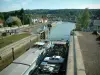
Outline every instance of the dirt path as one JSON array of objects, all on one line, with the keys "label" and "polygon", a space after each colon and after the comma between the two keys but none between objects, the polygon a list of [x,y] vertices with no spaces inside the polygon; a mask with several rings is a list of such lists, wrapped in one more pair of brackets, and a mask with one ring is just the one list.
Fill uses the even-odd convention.
[{"label": "dirt path", "polygon": [[98,36],[92,35],[92,33],[88,32],[79,32],[83,35],[82,36],[78,36],[78,38],[81,50],[83,57],[83,59],[86,71],[86,75],[100,75],[100,41],[96,41],[96,37]]}]

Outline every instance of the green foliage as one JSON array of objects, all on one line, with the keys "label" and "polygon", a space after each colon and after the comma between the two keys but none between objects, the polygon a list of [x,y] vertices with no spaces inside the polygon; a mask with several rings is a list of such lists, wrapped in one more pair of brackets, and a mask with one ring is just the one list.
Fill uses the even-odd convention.
[{"label": "green foliage", "polygon": [[0,15],[0,19],[4,20],[4,16],[1,12]]},{"label": "green foliage", "polygon": [[19,16],[22,22],[23,25],[24,23],[24,9],[22,8],[19,12]]},{"label": "green foliage", "polygon": [[0,48],[1,48],[12,43],[12,41],[15,42],[22,39],[23,38],[28,37],[26,36],[30,36],[30,34],[26,33],[22,33],[24,34],[18,34],[7,37],[0,39]]},{"label": "green foliage", "polygon": [[90,23],[90,15],[88,9],[87,8],[82,12],[84,13],[81,13],[78,15],[76,25],[76,29],[81,30],[81,28],[87,28]]},{"label": "green foliage", "polygon": [[16,21],[12,22],[12,25],[17,25],[18,26],[22,25],[21,22],[22,21]]},{"label": "green foliage", "polygon": [[79,30],[80,32],[81,28],[81,24],[77,23],[76,24],[76,29],[74,30]]},{"label": "green foliage", "polygon": [[15,26],[19,26],[22,25],[21,20],[17,17],[12,17],[13,21],[12,23],[8,23],[8,27],[11,27],[17,25]]},{"label": "green foliage", "polygon": [[30,15],[24,15],[24,24],[29,24],[30,22]]},{"label": "green foliage", "polygon": [[82,13],[80,13],[77,18],[76,25],[76,30],[81,30],[82,26],[81,22],[82,24]]},{"label": "green foliage", "polygon": [[[48,18],[52,20],[52,18],[59,18],[59,17],[64,20],[66,21],[70,21],[70,17],[71,18],[74,20],[77,15],[79,15],[79,14],[80,12],[84,12],[83,15],[84,14],[87,14],[88,15],[87,11],[88,12],[90,12],[90,15],[89,13],[91,19],[97,19],[98,16],[100,20],[100,9],[90,9],[88,10],[89,9],[85,10],[87,9],[83,10],[85,9],[61,9],[53,10],[45,9],[31,10],[25,10],[22,8],[21,10],[17,10],[8,12],[3,12],[2,15],[4,16],[4,20],[5,20],[10,16],[18,16],[18,18],[20,18],[22,23],[24,24],[28,24],[29,22],[29,20],[32,16],[32,18],[36,18],[47,17],[48,13],[50,16]],[[89,23],[85,23],[85,27],[84,24],[82,24],[84,28],[86,28],[88,24]],[[32,15],[30,16],[26,16],[26,14],[28,15]],[[83,19],[87,16],[85,16],[81,18],[83,18]],[[86,13],[84,11],[86,10],[86,12]],[[81,15],[83,14],[82,13],[80,14]],[[85,21],[86,20],[82,21],[85,22]]]},{"label": "green foliage", "polygon": [[24,13],[24,9],[22,8],[19,13],[19,15],[23,15]]},{"label": "green foliage", "polygon": [[83,28],[87,28],[90,22],[90,15],[88,9],[86,8],[83,13],[82,15],[82,19],[81,23]]}]

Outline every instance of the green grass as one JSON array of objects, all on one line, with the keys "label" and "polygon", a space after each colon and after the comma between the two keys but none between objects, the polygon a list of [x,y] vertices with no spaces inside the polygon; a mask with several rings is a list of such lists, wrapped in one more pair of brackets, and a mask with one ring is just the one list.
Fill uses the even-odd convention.
[{"label": "green grass", "polygon": [[6,37],[2,39],[0,39],[0,48],[4,47],[12,43],[22,39],[23,38],[24,38],[30,35],[31,34],[26,33],[22,33],[24,34],[18,34]]}]

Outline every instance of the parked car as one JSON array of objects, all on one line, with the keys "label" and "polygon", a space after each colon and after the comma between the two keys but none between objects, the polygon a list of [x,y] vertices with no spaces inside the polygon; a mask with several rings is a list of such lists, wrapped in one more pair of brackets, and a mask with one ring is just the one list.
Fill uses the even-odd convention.
[{"label": "parked car", "polygon": [[63,58],[60,56],[54,56],[50,57],[47,57],[43,60],[46,61],[49,63],[63,63],[64,62],[64,58]]}]

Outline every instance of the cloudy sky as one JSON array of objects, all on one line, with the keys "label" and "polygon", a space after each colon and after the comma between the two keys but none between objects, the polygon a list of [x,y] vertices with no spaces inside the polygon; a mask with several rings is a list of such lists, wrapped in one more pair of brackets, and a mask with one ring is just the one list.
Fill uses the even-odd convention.
[{"label": "cloudy sky", "polygon": [[0,0],[0,12],[12,11],[13,10],[18,10],[22,8],[27,9],[82,9],[86,8],[93,9],[100,9],[100,0]]}]

